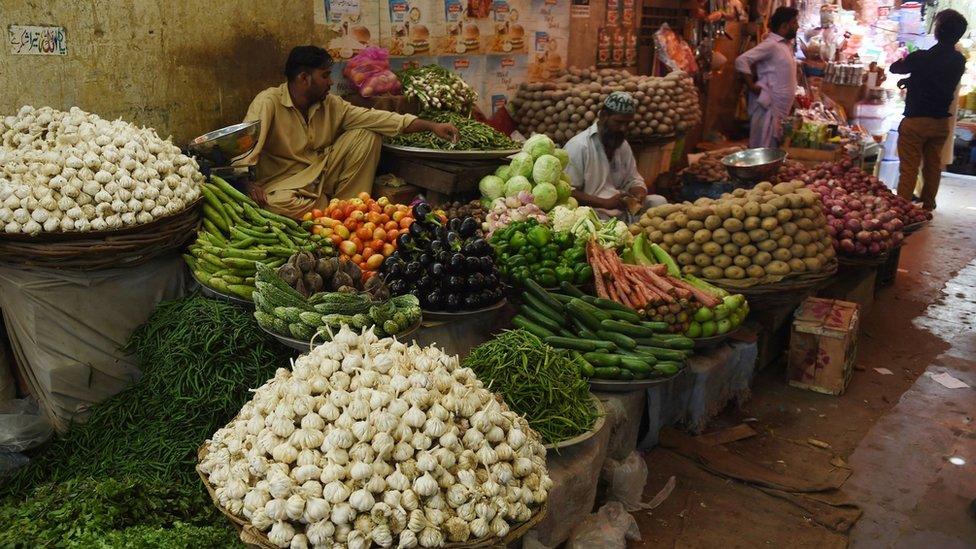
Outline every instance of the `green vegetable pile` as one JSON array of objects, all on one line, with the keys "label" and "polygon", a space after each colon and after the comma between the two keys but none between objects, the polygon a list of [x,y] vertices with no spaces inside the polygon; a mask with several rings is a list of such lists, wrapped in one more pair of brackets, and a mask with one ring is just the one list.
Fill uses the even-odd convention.
[{"label": "green vegetable pile", "polygon": [[411,68],[398,72],[397,76],[401,83],[404,96],[410,99],[417,99],[423,112],[431,110],[445,110],[465,114],[470,112],[477,98],[477,94],[458,74],[438,65],[427,65],[421,67]]},{"label": "green vegetable pile", "polygon": [[547,445],[576,437],[592,428],[597,417],[586,380],[582,378],[578,355],[546,345],[540,338],[524,330],[504,331],[496,338],[475,348],[462,364],[472,369],[491,390],[502,395],[512,410],[525,416],[530,425]]},{"label": "green vegetable pile", "polygon": [[[385,300],[374,300],[367,292],[318,292],[306,298],[289,286],[272,268],[261,265],[258,269],[254,299],[256,307],[254,315],[259,325],[275,333],[305,341],[312,340],[314,335],[316,343],[332,339],[330,333],[336,333],[344,324],[357,331],[372,326],[377,337],[386,337],[402,333],[418,323],[422,314],[418,298],[409,294],[395,297]],[[374,277],[369,280],[381,281],[379,277]]]},{"label": "green vegetable pile", "polygon": [[[118,528],[141,527],[131,535],[144,534],[154,542],[138,543],[123,533],[112,534],[134,546],[151,546],[169,534],[159,530],[173,526],[173,536],[186,536],[187,529],[177,524],[221,525],[194,471],[197,447],[218,428],[226,423],[250,397],[249,389],[260,385],[273,375],[277,365],[286,364],[290,353],[259,329],[249,312],[229,304],[194,295],[160,304],[148,321],[132,333],[127,346],[143,369],[143,378],[127,389],[92,408],[87,423],[75,425],[11,478],[4,489],[8,496],[0,507],[0,525],[24,516],[21,509],[35,508],[35,539],[62,539],[58,545],[91,540]],[[90,508],[72,507],[80,497],[63,497],[74,492],[106,501]],[[22,535],[7,529],[0,533],[0,546],[17,545],[4,535]],[[173,515],[149,521],[141,520],[152,513]],[[200,534],[207,540],[215,532]]]},{"label": "green vegetable pile", "polygon": [[403,146],[442,150],[518,150],[520,145],[492,127],[465,116],[450,111],[437,111],[432,113],[425,113],[425,118],[434,122],[443,123],[451,123],[459,130],[460,136],[459,141],[455,143],[442,139],[431,132],[418,132],[400,135],[390,140],[392,144]]},{"label": "green vegetable pile", "polygon": [[663,322],[644,321],[638,312],[614,301],[586,295],[573,285],[565,282],[561,284],[562,293],[548,292],[530,279],[522,296],[523,302],[512,323],[540,338],[548,345],[583,355],[576,361],[584,378],[625,381],[656,378],[677,374],[684,366],[684,362],[692,353],[694,341],[684,336],[663,333],[669,326]]},{"label": "green vegetable pile", "polygon": [[506,280],[522,285],[527,280],[533,280],[546,288],[555,288],[562,282],[581,284],[591,282],[593,278],[593,270],[587,262],[585,247],[585,240],[576,238],[571,232],[556,232],[534,220],[527,221],[514,222],[492,234],[490,243],[495,249],[500,272]]},{"label": "green vegetable pile", "polygon": [[204,199],[203,212],[204,218],[202,227],[184,259],[200,283],[221,293],[251,300],[254,287],[254,277],[258,264],[278,267],[299,250],[309,252],[320,250],[326,255],[332,255],[332,244],[321,236],[310,234],[294,220],[260,208],[255,202],[219,177],[212,177],[210,182],[205,183],[201,188]]}]

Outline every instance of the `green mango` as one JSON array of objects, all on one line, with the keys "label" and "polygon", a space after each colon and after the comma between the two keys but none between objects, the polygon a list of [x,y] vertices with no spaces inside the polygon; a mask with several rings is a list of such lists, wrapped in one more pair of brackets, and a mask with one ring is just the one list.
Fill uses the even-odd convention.
[{"label": "green mango", "polygon": [[702,333],[702,325],[698,322],[691,322],[689,326],[684,335],[690,338],[696,338],[701,337]]},{"label": "green mango", "polygon": [[717,321],[716,330],[716,334],[719,335],[727,333],[731,330],[732,326],[732,321],[728,318]]},{"label": "green mango", "polygon": [[700,323],[706,322],[714,318],[714,313],[712,309],[704,307],[700,307],[694,314],[693,319],[694,320]]},{"label": "green mango", "polygon": [[701,324],[702,333],[701,336],[704,337],[711,337],[715,335],[717,329],[717,325],[715,321],[710,320]]}]

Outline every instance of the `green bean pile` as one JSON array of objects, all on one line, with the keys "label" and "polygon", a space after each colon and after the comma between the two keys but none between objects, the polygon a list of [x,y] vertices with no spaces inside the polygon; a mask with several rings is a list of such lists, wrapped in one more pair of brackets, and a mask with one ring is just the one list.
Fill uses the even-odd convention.
[{"label": "green bean pile", "polygon": [[197,448],[232,417],[250,397],[249,389],[263,384],[279,366],[286,365],[289,352],[265,335],[248,312],[227,303],[194,295],[160,304],[146,323],[135,330],[126,345],[143,369],[143,377],[129,388],[91,408],[88,422],[72,426],[66,434],[52,441],[2,487],[5,498],[0,505],[0,547],[19,547],[28,539],[32,546],[91,547],[222,547],[238,545],[233,530],[220,516],[194,472]]},{"label": "green bean pile", "polygon": [[436,122],[454,124],[460,132],[460,140],[455,143],[442,139],[431,132],[419,132],[407,134],[402,134],[390,140],[392,144],[404,146],[442,150],[512,150],[519,149],[520,145],[492,127],[467,117],[449,111],[437,111],[429,113],[424,113],[424,118]]},{"label": "green bean pile", "polygon": [[525,416],[531,427],[538,432],[543,442],[547,444],[557,443],[577,436],[591,429],[597,417],[587,382],[580,374],[579,358],[570,352],[553,348],[545,344],[536,336],[524,330],[519,329],[504,332],[494,339],[476,347],[464,361],[462,366],[471,368],[491,391],[501,394],[512,410]]}]

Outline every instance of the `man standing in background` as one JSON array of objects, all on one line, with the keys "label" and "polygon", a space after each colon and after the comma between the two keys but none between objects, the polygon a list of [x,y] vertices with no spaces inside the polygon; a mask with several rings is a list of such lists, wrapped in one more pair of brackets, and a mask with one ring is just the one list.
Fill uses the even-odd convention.
[{"label": "man standing in background", "polygon": [[738,57],[735,62],[736,69],[742,74],[749,91],[750,136],[749,141],[750,148],[778,147],[782,136],[782,122],[789,114],[794,103],[797,85],[796,64],[793,41],[798,31],[798,12],[795,8],[779,7],[770,18],[768,25],[770,31],[761,43]]},{"label": "man standing in background", "polygon": [[953,121],[950,110],[958,85],[965,70],[965,57],[954,48],[965,33],[968,21],[958,12],[950,9],[938,13],[935,18],[936,45],[927,50],[919,50],[892,64],[888,72],[896,74],[911,74],[909,78],[899,82],[899,87],[907,87],[904,117],[899,127],[898,152],[900,163],[898,195],[911,201],[921,164],[923,181],[921,195],[923,207],[928,210],[935,209],[942,168],[942,149],[951,132]]}]

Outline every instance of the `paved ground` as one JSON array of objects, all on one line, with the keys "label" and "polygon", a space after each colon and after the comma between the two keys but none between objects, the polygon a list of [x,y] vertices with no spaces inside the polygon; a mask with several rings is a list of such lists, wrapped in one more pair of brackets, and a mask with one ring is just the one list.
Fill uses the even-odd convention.
[{"label": "paved ground", "polygon": [[[976,494],[976,315],[976,178],[945,178],[939,198],[939,209],[932,225],[911,238],[902,253],[901,267],[893,287],[881,290],[862,321],[857,370],[845,396],[834,397],[787,387],[782,368],[770,367],[755,379],[752,399],[740,409],[728,410],[713,422],[715,428],[752,418],[760,436],[725,445],[730,451],[782,473],[803,476],[846,464],[853,470],[844,488],[848,499],[859,504],[865,513],[849,534],[853,547],[976,547],[976,520],[965,509]],[[667,502],[656,510],[637,514],[644,541],[633,546],[709,547],[721,542],[732,547],[837,545],[845,540],[806,519],[771,510],[769,499],[744,499],[742,487],[733,481],[705,481],[685,466],[658,452],[650,454],[647,494],[654,495],[670,475],[676,476],[679,484]],[[947,389],[930,376],[944,372],[969,384],[970,388]],[[826,442],[829,448],[813,448],[808,439]],[[964,465],[951,464],[949,457],[962,458]],[[770,519],[770,513],[783,516],[782,520]],[[880,373],[874,368],[886,368],[890,375]]]}]

